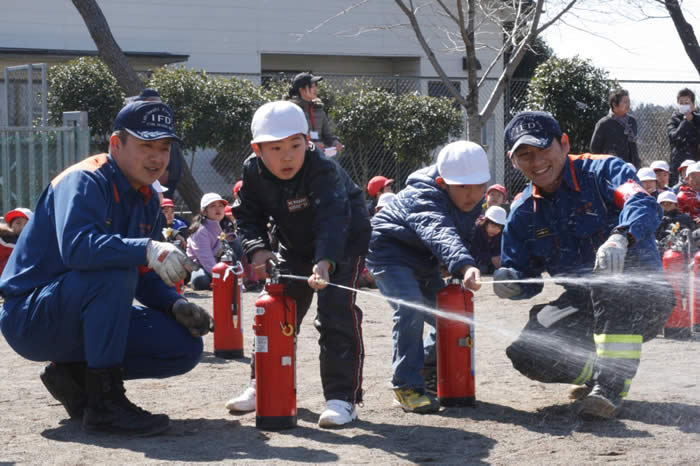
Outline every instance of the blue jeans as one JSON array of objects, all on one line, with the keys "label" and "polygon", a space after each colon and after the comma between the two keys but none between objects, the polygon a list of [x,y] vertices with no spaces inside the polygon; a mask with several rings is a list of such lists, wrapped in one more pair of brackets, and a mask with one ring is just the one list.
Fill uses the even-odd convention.
[{"label": "blue jeans", "polygon": [[[393,373],[392,382],[394,388],[423,388],[425,383],[422,371],[424,365],[435,365],[436,358],[435,351],[435,320],[433,315],[425,313],[413,307],[390,302],[393,309],[393,324],[392,337],[393,341],[392,362]],[[438,270],[433,270],[422,273],[405,266],[373,264],[368,262],[368,267],[373,276],[380,291],[385,297],[397,299],[435,308],[437,292],[445,286]],[[424,323],[428,323],[431,327],[427,336],[423,339]]]}]

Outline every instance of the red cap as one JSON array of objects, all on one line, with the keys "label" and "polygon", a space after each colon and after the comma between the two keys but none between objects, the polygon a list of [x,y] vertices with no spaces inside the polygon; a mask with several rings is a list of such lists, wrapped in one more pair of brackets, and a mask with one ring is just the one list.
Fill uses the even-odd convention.
[{"label": "red cap", "polygon": [[368,194],[372,197],[375,197],[379,191],[379,190],[392,183],[393,183],[394,179],[388,179],[383,176],[375,176],[369,180],[367,187]]},{"label": "red cap", "polygon": [[504,197],[507,198],[507,192],[506,188],[502,185],[498,184],[494,184],[487,188],[486,194],[488,194],[490,191],[495,190],[503,194]]},{"label": "red cap", "polygon": [[233,194],[236,195],[241,188],[243,184],[243,180],[239,180],[234,184],[233,189]]},{"label": "red cap", "polygon": [[17,208],[7,212],[4,217],[4,219],[7,225],[10,225],[13,220],[20,217],[25,217],[28,221],[32,215],[31,210],[26,208]]},{"label": "red cap", "polygon": [[226,205],[225,210],[225,214],[226,216],[230,215],[234,215],[232,213],[232,209],[231,205]]},{"label": "red cap", "polygon": [[174,209],[174,203],[171,199],[167,198],[163,198],[162,202],[161,203],[161,207],[173,207]]}]

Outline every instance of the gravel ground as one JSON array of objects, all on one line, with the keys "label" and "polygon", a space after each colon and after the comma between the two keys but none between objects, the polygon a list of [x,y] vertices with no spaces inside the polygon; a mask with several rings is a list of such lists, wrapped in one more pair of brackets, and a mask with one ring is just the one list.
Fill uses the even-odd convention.
[{"label": "gravel ground", "polygon": [[[377,292],[359,295],[358,302],[364,313],[363,327],[366,350],[364,378],[365,399],[358,421],[343,429],[325,430],[315,425],[324,405],[319,377],[317,333],[309,320],[303,323],[298,341],[297,358],[299,420],[296,429],[266,433],[255,428],[255,414],[232,415],[223,408],[226,400],[244,389],[248,382],[249,359],[226,360],[213,357],[212,335],[205,337],[205,352],[200,364],[188,374],[164,380],[128,381],[128,397],[147,410],[169,414],[173,427],[163,436],[145,438],[83,434],[78,423],[69,421],[63,408],[47,393],[37,376],[43,365],[22,359],[0,338],[0,411],[2,415],[0,426],[1,464],[25,463],[82,464],[203,463],[350,463],[569,464],[700,464],[700,342],[657,339],[644,345],[642,363],[619,420],[604,422],[582,421],[576,414],[576,406],[567,402],[565,385],[545,385],[527,379],[514,370],[503,352],[525,323],[530,305],[552,299],[561,291],[556,285],[546,285],[543,293],[531,301],[511,302],[497,299],[487,285],[475,298],[477,407],[444,409],[436,415],[406,414],[393,406],[389,381],[391,372],[391,310]],[[255,293],[243,293],[246,356],[250,356]],[[188,298],[211,309],[211,292],[188,293]]]}]

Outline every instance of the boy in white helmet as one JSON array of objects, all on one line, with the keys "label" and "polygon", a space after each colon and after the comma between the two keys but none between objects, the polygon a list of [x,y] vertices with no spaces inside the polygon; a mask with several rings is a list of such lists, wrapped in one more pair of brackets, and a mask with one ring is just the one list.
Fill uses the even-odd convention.
[{"label": "boy in white helmet", "polygon": [[672,190],[669,185],[670,173],[670,169],[669,165],[666,161],[662,160],[655,160],[650,164],[650,168],[655,172],[657,180],[657,190],[660,192],[668,190]]},{"label": "boy in white helmet", "polygon": [[[487,183],[490,178],[487,155],[479,145],[468,141],[456,141],[444,147],[438,155],[437,163],[412,173],[407,179],[406,186],[394,199],[372,218],[372,235],[367,260],[368,266],[382,294],[389,298],[395,298],[434,308],[438,291],[446,285],[440,275],[440,265],[444,264],[449,273],[461,278],[465,287],[477,291],[480,287],[480,273],[468,248],[475,222],[480,213]],[[395,403],[405,411],[422,414],[438,412],[439,402],[426,391],[426,380],[431,378],[435,371],[435,336],[434,319],[414,308],[393,303],[393,368],[392,383],[395,395]],[[424,321],[432,326],[428,337],[423,341]]]},{"label": "boy in white helmet", "polygon": [[642,167],[637,172],[637,177],[640,181],[642,186],[647,193],[656,198],[658,194],[658,189],[657,178],[656,174],[652,168],[648,167]]},{"label": "boy in white helmet", "polygon": [[[317,314],[314,324],[320,333],[320,357],[322,385],[327,404],[319,419],[320,427],[331,427],[343,425],[357,418],[355,405],[362,401],[362,373],[364,353],[361,328],[362,312],[355,304],[356,293],[333,286],[326,287],[328,283],[357,288],[360,273],[363,269],[370,230],[368,214],[362,191],[338,164],[308,144],[308,126],[303,111],[292,102],[277,101],[265,104],[256,111],[251,124],[253,138],[251,144],[255,153],[244,162],[243,183],[232,209],[244,251],[260,278],[266,278],[265,264],[269,260],[278,261],[271,249],[267,226],[270,216],[274,219],[279,243],[280,267],[295,275],[309,276],[307,281],[289,281],[284,291],[296,300],[297,314],[297,330],[311,303],[315,290],[319,290]],[[241,395],[230,400],[225,406],[232,411],[251,411],[255,409],[254,367],[251,373],[252,383]]]}]

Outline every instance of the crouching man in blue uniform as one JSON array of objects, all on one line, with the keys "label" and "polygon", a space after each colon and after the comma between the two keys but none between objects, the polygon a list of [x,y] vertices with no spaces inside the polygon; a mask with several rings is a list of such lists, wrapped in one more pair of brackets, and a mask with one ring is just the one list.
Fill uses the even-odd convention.
[{"label": "crouching man in blue uniform", "polygon": [[[21,356],[34,361],[52,361],[43,371],[40,378],[52,396],[63,404],[71,418],[81,419],[85,430],[147,435],[162,432],[170,425],[168,415],[149,413],[130,402],[125,396],[124,379],[169,377],[187,372],[198,363],[203,348],[201,336],[208,332],[212,320],[205,311],[176,293],[174,283],[183,278],[192,266],[184,254],[172,244],[154,241],[159,237],[163,220],[158,196],[151,186],[167,166],[171,141],[177,139],[173,129],[173,112],[167,105],[159,102],[134,102],[124,107],[118,114],[110,141],[110,152],[89,157],[61,172],[42,193],[32,219],[26,227],[0,279],[0,292],[5,300],[0,315],[0,328],[9,345]],[[134,298],[144,306],[133,306]]]},{"label": "crouching man in blue uniform", "polygon": [[502,298],[527,299],[539,293],[543,287],[542,283],[515,283],[506,281],[540,277],[545,271],[552,276],[581,277],[589,276],[590,280],[563,282],[565,292],[555,301],[531,308],[529,321],[517,340],[507,348],[507,354],[516,369],[531,379],[549,383],[567,383],[578,385],[570,390],[569,397],[580,401],[580,414],[584,417],[612,418],[617,414],[639,365],[642,343],[655,337],[670,314],[674,301],[672,290],[664,278],[654,236],[661,214],[658,204],[640,185],[633,170],[617,157],[604,155],[569,155],[569,141],[554,118],[546,112],[522,112],[511,121],[504,132],[512,164],[531,181],[520,199],[513,205],[503,233],[501,268],[494,273],[494,292]]}]

